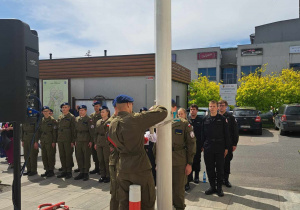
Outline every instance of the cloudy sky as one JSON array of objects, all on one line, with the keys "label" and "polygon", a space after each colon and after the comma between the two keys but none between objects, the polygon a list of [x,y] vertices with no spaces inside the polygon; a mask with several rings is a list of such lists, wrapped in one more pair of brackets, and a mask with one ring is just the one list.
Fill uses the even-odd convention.
[{"label": "cloudy sky", "polygon": [[[92,56],[102,56],[105,49],[108,51],[108,55],[117,55],[151,53],[155,52],[154,34],[155,29],[154,20],[155,22],[154,0],[49,0],[0,0],[0,18],[14,18],[19,19],[29,24],[31,28],[38,31],[40,43],[40,58],[45,59],[49,58],[49,53],[53,53],[53,58],[83,57],[89,49]],[[224,48],[244,44],[249,44],[249,35],[255,32],[255,26],[283,20],[299,18],[299,0],[172,0],[172,50],[220,46]]]}]

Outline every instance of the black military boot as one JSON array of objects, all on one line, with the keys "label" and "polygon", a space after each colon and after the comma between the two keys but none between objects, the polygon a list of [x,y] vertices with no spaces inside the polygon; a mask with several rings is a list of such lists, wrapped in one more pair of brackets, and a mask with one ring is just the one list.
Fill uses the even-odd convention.
[{"label": "black military boot", "polygon": [[49,170],[47,176],[48,177],[53,177],[55,175],[53,170]]},{"label": "black military boot", "polygon": [[110,177],[106,177],[103,182],[105,183],[109,183],[110,181]]},{"label": "black military boot", "polygon": [[72,178],[72,173],[71,172],[67,172],[65,179],[69,179]]},{"label": "black military boot", "polygon": [[224,176],[223,185],[224,185],[229,188],[233,187],[232,186],[230,182],[229,181],[229,174],[225,174]]},{"label": "black military boot", "polygon": [[84,173],[84,176],[83,181],[85,181],[89,180],[89,174],[88,173]]},{"label": "black military boot", "polygon": [[186,191],[190,190],[190,186],[188,182],[185,186],[185,191]]},{"label": "black military boot", "polygon": [[62,167],[57,170],[61,171],[63,170],[63,169]]},{"label": "black military boot", "polygon": [[95,168],[94,170],[90,171],[90,174],[95,174],[100,172],[99,168]]},{"label": "black military boot", "polygon": [[46,170],[44,174],[41,174],[41,177],[46,177],[48,175],[49,171]]},{"label": "black military boot", "polygon": [[217,192],[216,187],[215,180],[209,180],[210,184],[210,188],[205,191],[206,196],[207,195],[211,195]]},{"label": "black military boot", "polygon": [[28,172],[24,172],[23,175],[27,175],[31,173],[31,171],[26,171]]},{"label": "black military boot", "polygon": [[198,184],[199,182],[199,171],[195,171],[195,174],[194,183]]},{"label": "black military boot", "polygon": [[66,177],[67,173],[65,172],[63,172],[57,176],[57,178],[61,178]]},{"label": "black military boot", "polygon": [[104,182],[105,178],[106,177],[102,177],[97,181],[100,183]]},{"label": "black military boot", "polygon": [[224,193],[222,189],[222,184],[219,184],[217,187],[217,194],[219,197],[223,197],[224,195]]},{"label": "black military boot", "polygon": [[84,174],[82,173],[81,173],[75,177],[74,180],[79,180],[84,178]]}]

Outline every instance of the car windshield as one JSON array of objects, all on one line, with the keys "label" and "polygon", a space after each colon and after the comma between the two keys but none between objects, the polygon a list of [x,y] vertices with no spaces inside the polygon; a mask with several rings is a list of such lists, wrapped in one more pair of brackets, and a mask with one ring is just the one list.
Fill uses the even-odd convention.
[{"label": "car windshield", "polygon": [[237,110],[235,111],[234,111],[233,115],[238,116],[257,116],[257,111],[255,110]]},{"label": "car windshield", "polygon": [[286,115],[300,115],[300,106],[291,106],[287,107],[286,111]]}]

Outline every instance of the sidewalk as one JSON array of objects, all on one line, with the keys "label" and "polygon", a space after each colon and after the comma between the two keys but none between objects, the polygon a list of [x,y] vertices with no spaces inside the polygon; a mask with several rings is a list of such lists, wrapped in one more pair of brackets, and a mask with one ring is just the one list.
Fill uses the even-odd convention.
[{"label": "sidewalk", "polygon": [[[37,209],[38,205],[46,203],[58,203],[64,200],[71,210],[109,210],[110,193],[109,192],[109,183],[98,183],[99,175],[90,175],[90,181],[76,181],[72,179],[67,180],[54,177],[48,178],[43,178],[39,175],[44,172],[41,159],[39,152],[38,167],[38,175],[31,177],[22,177],[22,189],[21,196],[23,210]],[[239,186],[234,186],[231,188],[224,187],[225,196],[221,198],[216,195],[207,196],[203,193],[208,187],[208,183],[201,183],[198,185],[191,183],[191,190],[186,195],[186,210],[211,209],[269,209],[300,209],[300,192],[272,189],[255,188]],[[0,158],[0,180],[2,180],[2,184],[0,184],[0,209],[10,210],[13,209],[11,198],[12,193],[10,184],[11,185],[13,178],[13,169],[9,169],[4,158]],[[57,155],[56,168],[60,167],[59,159]],[[73,176],[78,174],[74,172]],[[55,170],[56,174],[59,171]]]}]

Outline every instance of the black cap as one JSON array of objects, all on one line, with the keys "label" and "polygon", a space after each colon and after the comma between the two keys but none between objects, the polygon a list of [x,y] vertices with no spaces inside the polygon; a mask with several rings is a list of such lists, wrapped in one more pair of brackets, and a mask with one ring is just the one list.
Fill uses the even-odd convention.
[{"label": "black cap", "polygon": [[50,110],[49,106],[43,106],[42,111],[46,109],[49,109]]},{"label": "black cap", "polygon": [[83,109],[87,109],[87,106],[85,105],[80,105],[78,108],[78,110]]},{"label": "black cap", "polygon": [[61,108],[66,105],[70,106],[69,103],[65,102],[66,103],[61,104],[60,108]]},{"label": "black cap", "polygon": [[101,105],[100,101],[95,101],[92,105],[94,106],[95,105]]}]

